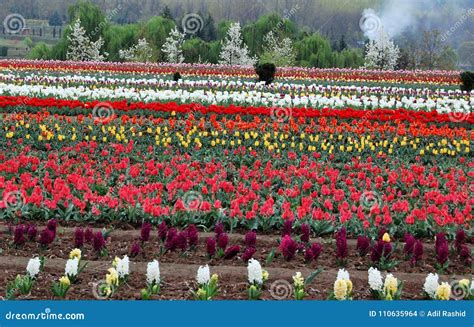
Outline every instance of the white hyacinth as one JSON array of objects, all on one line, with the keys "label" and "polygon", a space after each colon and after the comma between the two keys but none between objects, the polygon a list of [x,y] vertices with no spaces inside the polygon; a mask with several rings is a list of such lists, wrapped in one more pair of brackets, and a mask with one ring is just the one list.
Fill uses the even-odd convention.
[{"label": "white hyacinth", "polygon": [[68,276],[76,276],[78,273],[79,260],[77,257],[72,259],[67,260],[65,268],[65,274]]},{"label": "white hyacinth", "polygon": [[348,271],[344,269],[339,269],[337,276],[337,280],[341,279],[344,280],[350,280],[350,276]]},{"label": "white hyacinth", "polygon": [[118,274],[120,278],[124,278],[129,275],[129,259],[127,255],[126,254],[123,258],[118,260],[116,268]]},{"label": "white hyacinth", "polygon": [[382,276],[380,272],[377,268],[371,267],[368,271],[368,282],[371,289],[375,291],[382,291],[383,287],[383,280]]},{"label": "white hyacinth", "polygon": [[252,259],[251,258],[248,262],[248,280],[250,284],[255,284],[255,283],[260,285],[263,284],[262,273],[262,268],[258,260]]},{"label": "white hyacinth", "polygon": [[423,288],[426,293],[432,298],[435,298],[437,289],[439,286],[439,277],[437,273],[433,274],[431,273],[426,277],[425,282]]},{"label": "white hyacinth", "polygon": [[26,269],[30,277],[35,278],[38,274],[40,272],[41,262],[39,257],[37,257],[30,259],[28,262]]},{"label": "white hyacinth", "polygon": [[203,266],[200,266],[198,270],[196,279],[198,284],[200,285],[209,283],[210,279],[210,273],[209,266],[207,265]]},{"label": "white hyacinth", "polygon": [[159,284],[160,282],[160,274],[159,263],[157,260],[153,260],[153,261],[148,263],[147,266],[147,283],[150,285],[155,284]]}]

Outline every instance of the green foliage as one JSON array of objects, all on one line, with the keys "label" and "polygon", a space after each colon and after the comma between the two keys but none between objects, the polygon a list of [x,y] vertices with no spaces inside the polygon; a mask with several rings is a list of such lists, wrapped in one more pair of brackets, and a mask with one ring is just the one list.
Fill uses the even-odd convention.
[{"label": "green foliage", "polygon": [[35,45],[27,55],[28,60],[29,59],[49,59],[51,56],[51,49],[44,42],[40,42]]},{"label": "green foliage", "polygon": [[193,39],[186,40],[183,45],[183,54],[185,58],[185,62],[191,63],[202,62],[209,62],[210,43],[206,42],[199,38],[191,38]]},{"label": "green foliage", "polygon": [[136,36],[139,30],[138,25],[134,24],[128,25],[113,25],[106,31],[104,35],[105,45],[105,49],[109,54],[108,59],[112,61],[120,61],[119,54],[119,50],[128,48],[135,44],[136,44],[137,40]]},{"label": "green foliage", "polygon": [[263,49],[262,50],[264,36],[268,34],[268,32],[272,31],[279,36],[288,36],[292,39],[296,34],[296,27],[294,23],[288,20],[282,19],[279,15],[275,14],[270,14],[262,16],[256,21],[243,27],[242,32],[243,37],[245,42],[248,46],[251,53],[261,53]]},{"label": "green foliage", "polygon": [[109,22],[99,6],[95,5],[91,1],[87,0],[80,0],[74,5],[69,8],[68,13],[70,21],[68,22],[71,24],[79,17],[81,21],[81,26],[85,29],[86,33],[91,40],[95,41],[99,39],[99,37],[103,36],[103,32],[108,28]]},{"label": "green foliage", "polygon": [[[312,34],[308,28],[297,29],[295,23],[276,14],[268,14],[262,16],[256,21],[244,26],[242,30],[243,38],[251,53],[256,54],[260,57],[260,63],[272,62],[278,67],[293,65],[312,67],[359,67],[363,65],[362,50],[349,48],[343,36],[335,46],[337,51],[332,51],[329,40],[316,33]],[[153,58],[149,61],[164,61],[164,56],[161,49],[170,32],[176,26],[170,8],[165,7],[161,16],[153,16],[149,20],[134,24],[120,25],[112,24],[99,7],[89,0],[81,0],[69,8],[69,23],[78,17],[88,36],[94,41],[103,36],[105,44],[103,50],[109,53],[107,60],[112,61],[120,61],[119,50],[129,48],[137,43],[138,39],[145,38],[153,50]],[[218,63],[222,42],[232,21],[222,20],[218,22],[217,27],[213,17],[208,12],[203,21],[203,28],[183,44],[183,53],[187,63]],[[294,42],[296,61],[289,62],[280,57],[276,59],[274,53],[263,50],[263,39],[272,30],[276,38],[280,40],[287,38]],[[54,59],[65,60],[69,42],[67,38],[71,32],[70,28],[65,28],[63,38],[52,48],[48,48],[45,44],[39,43],[28,54],[29,59]],[[125,3],[121,9],[128,12],[129,8]],[[126,17],[122,17],[117,21],[126,22]],[[451,53],[446,53],[446,58],[450,58]]]},{"label": "green foliage", "polygon": [[[151,45],[157,49],[161,49],[167,38],[170,32],[175,26],[174,20],[167,19],[160,16],[156,16],[148,20],[144,25],[140,27],[138,34],[138,38],[145,38]],[[164,57],[160,50],[157,57],[159,61],[163,61]]]}]

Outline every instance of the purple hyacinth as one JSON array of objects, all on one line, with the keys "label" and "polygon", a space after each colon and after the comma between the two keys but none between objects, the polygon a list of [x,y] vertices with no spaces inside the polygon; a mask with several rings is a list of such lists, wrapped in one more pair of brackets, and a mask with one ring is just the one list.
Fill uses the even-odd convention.
[{"label": "purple hyacinth", "polygon": [[245,263],[246,262],[252,258],[256,251],[256,249],[252,247],[247,247],[242,255],[242,259]]},{"label": "purple hyacinth", "polygon": [[89,244],[92,244],[93,239],[94,235],[93,231],[91,227],[87,227],[84,234],[85,242]]},{"label": "purple hyacinth", "polygon": [[301,233],[300,238],[301,242],[306,243],[308,243],[310,239],[310,226],[307,224],[302,224],[301,227]]},{"label": "purple hyacinth", "polygon": [[141,227],[141,232],[140,237],[141,241],[146,242],[148,241],[150,237],[150,233],[152,228],[152,226],[150,222],[144,222]]},{"label": "purple hyacinth", "polygon": [[130,256],[132,257],[136,257],[141,251],[141,247],[139,242],[135,241],[132,245],[130,252]]},{"label": "purple hyacinth", "polygon": [[247,248],[255,248],[256,246],[257,234],[256,232],[252,230],[253,231],[249,231],[245,234],[245,238],[244,241]]},{"label": "purple hyacinth", "polygon": [[356,248],[358,251],[360,256],[364,256],[368,253],[370,246],[370,238],[366,236],[361,236],[358,236],[357,241]]},{"label": "purple hyacinth", "polygon": [[216,251],[216,242],[215,238],[211,237],[210,237],[206,239],[206,250],[209,256],[209,257],[213,257],[215,255]]},{"label": "purple hyacinth", "polygon": [[162,221],[158,226],[158,237],[161,241],[165,241],[167,235],[168,229],[168,227],[165,221]]},{"label": "purple hyacinth", "polygon": [[82,248],[84,244],[84,240],[85,236],[84,235],[84,230],[81,228],[79,227],[75,229],[74,236],[74,246],[77,248]]},{"label": "purple hyacinth", "polygon": [[282,231],[282,237],[287,236],[285,235],[291,236],[292,232],[293,225],[293,221],[291,220],[285,220],[283,224]]},{"label": "purple hyacinth", "polygon": [[218,237],[225,232],[224,226],[222,222],[218,222],[215,226],[214,230],[216,238],[216,239],[220,238]]},{"label": "purple hyacinth", "polygon": [[239,252],[240,250],[240,246],[238,245],[234,245],[232,246],[231,246],[226,250],[224,255],[224,259],[231,259],[236,256]]},{"label": "purple hyacinth", "polygon": [[105,244],[106,242],[103,235],[101,231],[99,231],[94,234],[93,241],[92,240],[94,250],[98,253],[99,253],[105,248]]},{"label": "purple hyacinth", "polygon": [[199,241],[199,235],[197,227],[193,224],[192,224],[188,226],[186,230],[187,234],[187,239],[188,243],[191,248],[195,248],[198,245]]},{"label": "purple hyacinth", "polygon": [[35,241],[37,234],[37,229],[36,225],[32,224],[28,226],[27,235],[29,240],[31,241]]},{"label": "purple hyacinth", "polygon": [[219,249],[225,250],[227,248],[228,242],[228,237],[227,233],[223,233],[219,235],[217,239],[217,245]]},{"label": "purple hyacinth", "polygon": [[24,235],[25,231],[25,227],[22,225],[17,225],[14,229],[14,235],[13,242],[14,244],[19,246],[22,245],[26,242],[26,239]]}]

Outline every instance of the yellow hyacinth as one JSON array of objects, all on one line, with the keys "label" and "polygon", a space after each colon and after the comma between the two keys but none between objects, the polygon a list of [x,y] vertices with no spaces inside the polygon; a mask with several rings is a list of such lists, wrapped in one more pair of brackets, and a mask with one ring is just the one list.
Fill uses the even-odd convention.
[{"label": "yellow hyacinth", "polygon": [[347,281],[342,279],[339,279],[335,281],[334,286],[334,295],[337,300],[345,300],[348,292],[348,286]]},{"label": "yellow hyacinth", "polygon": [[397,278],[393,277],[393,275],[392,274],[388,274],[385,280],[384,287],[385,294],[390,295],[391,299],[396,292],[397,292],[398,286],[398,282]]},{"label": "yellow hyacinth", "polygon": [[301,274],[301,272],[298,272],[292,277],[294,282],[295,287],[300,287],[304,286],[304,279]]},{"label": "yellow hyacinth", "polygon": [[442,282],[438,287],[436,291],[436,298],[439,300],[449,300],[451,293],[451,286],[446,282]]},{"label": "yellow hyacinth", "polygon": [[110,273],[106,274],[106,283],[109,285],[118,285],[118,274],[115,268],[109,268],[108,271]]},{"label": "yellow hyacinth", "polygon": [[74,249],[70,252],[69,257],[71,259],[78,258],[79,261],[81,258],[81,254],[82,256],[81,250],[77,248]]},{"label": "yellow hyacinth", "polygon": [[70,285],[70,281],[68,277],[66,276],[64,276],[59,279],[59,283],[64,286],[68,286]]}]

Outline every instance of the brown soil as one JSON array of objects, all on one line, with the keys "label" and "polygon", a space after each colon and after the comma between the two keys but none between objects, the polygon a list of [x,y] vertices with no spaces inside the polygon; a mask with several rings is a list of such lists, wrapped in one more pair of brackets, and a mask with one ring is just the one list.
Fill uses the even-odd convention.
[{"label": "brown soil", "polygon": [[[155,258],[159,260],[163,283],[160,294],[156,299],[193,299],[190,290],[196,287],[194,280],[199,265],[210,264],[212,272],[218,272],[220,279],[220,291],[216,299],[247,299],[246,263],[238,256],[230,260],[208,258],[205,250],[204,239],[214,234],[201,232],[199,246],[193,251],[159,254],[160,244],[154,231],[150,240],[144,245],[142,253],[131,260],[131,274],[127,284],[123,285],[113,297],[115,299],[140,299],[140,289],[145,287],[146,263]],[[40,274],[29,299],[52,299],[51,283],[62,275],[64,271],[65,260],[73,246],[73,229],[60,227],[55,241],[47,250],[43,249],[35,242],[28,242],[21,247],[12,247],[12,236],[7,233],[6,226],[0,226],[0,231],[3,235],[0,241],[2,276],[0,280],[0,294],[5,294],[6,285],[18,274],[24,274],[28,259],[35,256],[44,256],[46,260],[45,271]],[[262,298],[273,299],[269,286],[275,281],[283,279],[291,283],[291,276],[297,271],[301,271],[305,277],[320,266],[325,270],[318,275],[307,289],[308,299],[326,299],[332,287],[338,270],[335,254],[334,244],[332,238],[312,239],[324,243],[324,249],[318,260],[310,263],[305,262],[302,254],[298,254],[293,260],[287,261],[279,255],[269,265],[265,265],[265,260],[269,252],[278,246],[278,235],[257,235],[257,251],[254,255],[271,274]],[[88,262],[88,266],[81,274],[78,280],[71,288],[67,298],[74,299],[94,299],[92,291],[93,283],[104,278],[106,271],[114,257],[128,254],[133,240],[138,239],[140,232],[136,230],[114,230],[107,242],[108,256],[98,257],[89,244],[83,247],[83,260]],[[422,299],[422,286],[427,273],[434,272],[434,250],[432,244],[427,244],[425,248],[424,261],[415,267],[411,267],[402,254],[403,243],[399,245],[393,259],[401,262],[391,270],[396,276],[405,282],[403,297],[407,299]],[[349,252],[346,269],[350,272],[354,287],[354,299],[370,298],[367,282],[367,270],[371,265],[370,256],[360,257],[355,248],[355,240],[348,240]],[[441,278],[445,280],[472,276],[472,268],[462,263],[453,253],[450,257],[450,267]],[[243,234],[229,234],[229,245],[237,244],[244,248]]]}]

